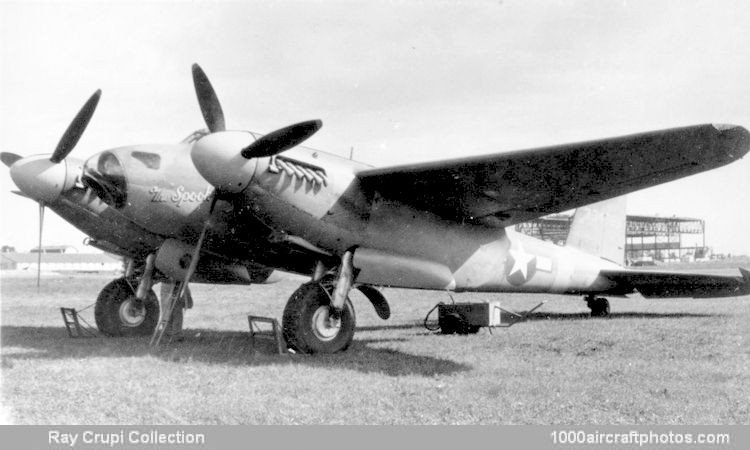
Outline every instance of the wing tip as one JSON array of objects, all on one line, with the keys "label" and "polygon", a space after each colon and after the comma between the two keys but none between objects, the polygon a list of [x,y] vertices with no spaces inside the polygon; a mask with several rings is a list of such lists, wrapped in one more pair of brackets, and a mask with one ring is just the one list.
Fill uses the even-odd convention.
[{"label": "wing tip", "polygon": [[728,144],[726,148],[728,149],[727,156],[732,160],[736,160],[741,158],[750,151],[750,132],[744,127],[739,125],[719,123],[710,124]]}]

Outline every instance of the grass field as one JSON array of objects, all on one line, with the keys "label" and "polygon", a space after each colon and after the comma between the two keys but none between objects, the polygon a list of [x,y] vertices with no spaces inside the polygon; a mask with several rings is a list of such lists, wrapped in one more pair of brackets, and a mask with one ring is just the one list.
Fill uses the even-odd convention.
[{"label": "grass field", "polygon": [[[12,423],[31,424],[601,424],[750,424],[750,297],[709,300],[675,300],[613,299],[611,318],[592,320],[580,298],[543,295],[455,295],[456,301],[486,301],[501,298],[504,307],[525,311],[542,301],[548,302],[527,322],[470,336],[438,335],[422,327],[423,316],[439,301],[450,301],[445,293],[385,289],[393,311],[390,321],[382,322],[362,296],[353,298],[359,327],[353,346],[345,353],[325,356],[273,355],[270,344],[253,351],[247,338],[247,314],[281,317],[285,301],[303,279],[287,275],[278,283],[253,287],[193,285],[196,306],[186,314],[184,339],[150,354],[147,339],[67,338],[58,307],[85,308],[110,278],[98,275],[48,276],[37,293],[34,278],[2,276],[2,402]],[[93,324],[93,310],[87,309],[82,316]]]}]

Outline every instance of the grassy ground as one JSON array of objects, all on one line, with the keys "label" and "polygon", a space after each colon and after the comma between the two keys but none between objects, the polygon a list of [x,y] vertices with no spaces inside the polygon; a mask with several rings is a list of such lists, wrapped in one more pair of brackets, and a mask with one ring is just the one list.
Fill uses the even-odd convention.
[{"label": "grassy ground", "polygon": [[[345,353],[327,356],[273,355],[270,344],[253,351],[248,341],[246,314],[280,317],[285,301],[303,279],[290,276],[275,284],[249,287],[194,285],[195,308],[186,314],[184,341],[172,343],[153,355],[148,350],[148,339],[67,338],[58,307],[67,306],[81,309],[91,304],[109,278],[98,276],[46,276],[38,293],[33,278],[6,276],[2,277],[2,401],[14,423],[117,424],[543,424],[721,424],[750,423],[750,297],[715,300],[675,300],[613,299],[610,319],[590,319],[580,298],[536,295],[502,295],[503,306],[526,311],[541,301],[547,302],[528,322],[471,336],[444,336],[427,331],[421,324],[425,314],[439,301],[449,301],[446,294],[400,290],[384,290],[394,312],[389,322],[379,320],[364,297],[353,298],[359,327],[353,346]],[[459,294],[455,301],[487,301],[499,298],[492,295]],[[93,324],[92,308],[82,314]]]}]

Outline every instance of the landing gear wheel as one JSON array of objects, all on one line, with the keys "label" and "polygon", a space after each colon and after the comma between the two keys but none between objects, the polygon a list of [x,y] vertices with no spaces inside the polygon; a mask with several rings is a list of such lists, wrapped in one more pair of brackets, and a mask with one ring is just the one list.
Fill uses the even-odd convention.
[{"label": "landing gear wheel", "polygon": [[602,297],[587,299],[587,306],[590,308],[592,317],[605,317],[609,316],[610,312],[610,307],[609,303],[607,299]]},{"label": "landing gear wheel", "polygon": [[98,296],[95,306],[95,320],[99,331],[108,336],[139,336],[150,335],[155,329],[159,316],[159,309],[157,297],[153,291],[149,291],[146,301],[138,302],[133,289],[125,278],[119,278],[107,284]]},{"label": "landing gear wheel", "polygon": [[284,336],[288,345],[295,350],[304,353],[334,353],[345,350],[352,342],[355,330],[356,320],[353,306],[348,298],[338,320],[332,317],[329,295],[319,283],[314,282],[304,284],[292,295],[287,303],[283,314],[282,325]]}]

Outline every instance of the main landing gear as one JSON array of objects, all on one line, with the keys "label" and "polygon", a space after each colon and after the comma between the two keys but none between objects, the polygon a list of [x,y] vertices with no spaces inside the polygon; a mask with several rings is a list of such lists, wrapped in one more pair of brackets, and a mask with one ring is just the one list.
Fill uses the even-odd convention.
[{"label": "main landing gear", "polygon": [[126,277],[110,281],[100,293],[95,304],[95,321],[100,332],[108,336],[139,336],[150,335],[156,326],[159,316],[159,305],[157,297],[153,290],[149,289],[146,298],[139,300],[136,296],[136,291]]},{"label": "main landing gear", "polygon": [[[173,298],[172,292],[179,288],[179,283],[160,275],[158,281],[154,279],[155,272],[154,267],[155,256],[150,254],[142,264],[136,269],[135,264],[131,261],[124,277],[113,280],[104,287],[98,296],[95,306],[95,321],[100,332],[105,335],[114,337],[125,336],[145,336],[153,334],[159,322],[160,314],[172,310],[169,325],[165,332],[170,335],[176,335],[181,332],[183,320],[183,307],[192,307],[192,301],[188,289],[172,309],[167,301]],[[153,289],[153,284],[162,280],[161,296],[162,300],[161,305]]]},{"label": "main landing gear", "polygon": [[333,284],[325,281],[312,281],[303,285],[293,293],[285,307],[282,320],[284,336],[289,346],[297,351],[304,353],[334,353],[345,350],[352,343],[356,322],[355,314],[351,301],[347,298],[343,309],[338,312],[332,307],[331,296],[333,292]]},{"label": "main landing gear", "polygon": [[610,312],[610,307],[609,303],[607,299],[602,297],[597,297],[590,295],[585,297],[588,306],[591,311],[591,317],[605,317],[609,316]]},{"label": "main landing gear", "polygon": [[[97,327],[102,334],[112,337],[148,336],[153,334],[160,317],[160,302],[153,290],[149,288],[145,298],[139,299],[137,293],[137,283],[133,278],[122,277],[112,281],[103,288],[97,299],[94,310],[95,320]],[[185,301],[190,306],[191,300],[189,290],[180,302],[174,306],[168,329],[165,331],[169,335],[176,335],[181,332],[183,321],[183,311]],[[175,287],[175,282],[163,281],[161,292],[162,300],[167,299]]]},{"label": "main landing gear", "polygon": [[336,271],[327,272],[321,263],[317,263],[310,282],[304,284],[293,293],[284,310],[282,321],[283,334],[288,346],[297,351],[304,353],[334,353],[348,349],[353,340],[356,323],[354,308],[348,294],[353,286],[364,294],[373,305],[378,316],[384,320],[390,318],[390,308],[384,296],[374,287],[366,285],[353,285],[354,269],[352,265],[352,252],[348,251],[343,256],[340,265]]}]

